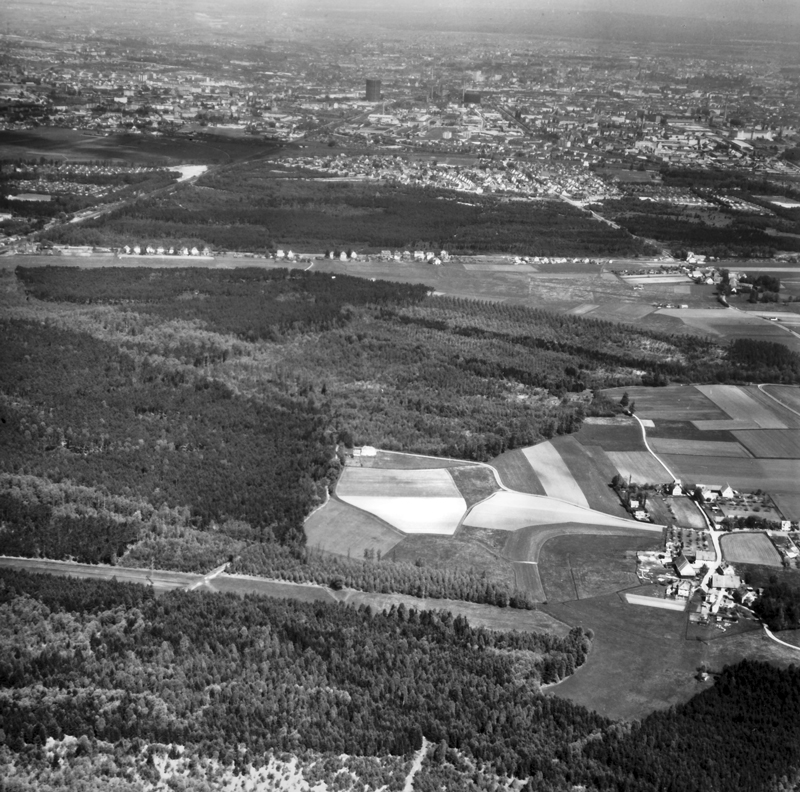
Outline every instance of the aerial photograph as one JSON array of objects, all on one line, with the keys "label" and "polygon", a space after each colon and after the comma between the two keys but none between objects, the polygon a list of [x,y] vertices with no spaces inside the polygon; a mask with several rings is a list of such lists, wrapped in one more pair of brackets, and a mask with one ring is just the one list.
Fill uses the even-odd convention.
[{"label": "aerial photograph", "polygon": [[5,0],[0,6],[0,792],[800,792],[800,0]]}]

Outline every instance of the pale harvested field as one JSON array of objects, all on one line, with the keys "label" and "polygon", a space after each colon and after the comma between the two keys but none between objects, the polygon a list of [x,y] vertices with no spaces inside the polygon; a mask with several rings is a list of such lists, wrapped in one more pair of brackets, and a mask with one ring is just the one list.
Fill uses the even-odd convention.
[{"label": "pale harvested field", "polygon": [[738,420],[725,419],[727,420],[696,420],[691,422],[698,430],[705,431],[724,431],[747,430],[759,430],[762,428],[754,421],[742,419]]},{"label": "pale harvested field", "polygon": [[424,497],[405,496],[401,497],[379,496],[345,496],[338,494],[340,499],[383,520],[404,533],[426,533],[444,535],[454,534],[462,517],[466,511],[466,503],[462,497]]},{"label": "pale harvested field", "polygon": [[697,507],[687,496],[675,496],[664,498],[665,502],[672,505],[675,515],[675,520],[677,525],[683,527],[693,528],[697,530],[705,530],[707,526]]},{"label": "pale harvested field", "polygon": [[785,423],[776,415],[775,411],[761,404],[749,395],[746,389],[735,386],[721,385],[698,385],[697,390],[705,395],[730,416],[731,420],[743,420],[753,422],[761,429],[786,429]]},{"label": "pale harvested field", "polygon": [[660,530],[659,527],[613,516],[546,497],[514,492],[501,491],[497,493],[474,507],[463,521],[465,526],[496,530],[515,531],[528,526],[549,525],[560,523],[576,523],[592,525],[627,527]]},{"label": "pale harvested field", "polygon": [[729,483],[735,490],[752,491],[759,488],[772,494],[776,493],[793,494],[797,492],[800,473],[800,463],[796,460],[770,459],[749,459],[705,457],[682,455],[664,455],[664,461],[684,483]]},{"label": "pale harvested field", "polygon": [[[800,459],[800,430],[774,430],[738,431],[734,433],[738,440],[755,456],[761,458],[783,458]],[[800,479],[800,466],[798,472],[798,478]],[[800,489],[800,480],[798,486]]]},{"label": "pale harvested field", "polygon": [[733,563],[757,564],[776,567],[781,567],[781,559],[780,555],[766,534],[759,532],[738,533],[727,534],[720,539],[723,556],[726,561]]},{"label": "pale harvested field", "polygon": [[547,495],[561,499],[585,508],[590,508],[585,495],[556,448],[547,441],[521,450],[523,454],[543,486]]},{"label": "pale harvested field", "polygon": [[308,547],[358,559],[362,558],[365,550],[379,550],[384,555],[404,538],[404,534],[373,516],[352,506],[335,499],[330,499],[327,504],[310,515],[304,526]]},{"label": "pale harvested field", "polygon": [[343,499],[351,497],[431,497],[446,498],[451,497],[460,498],[460,493],[448,471],[442,468],[434,469],[386,469],[351,467],[346,467],[337,485],[336,494]]},{"label": "pale harvested field", "polygon": [[636,414],[641,418],[687,421],[698,420],[722,420],[728,418],[726,413],[693,386],[671,385],[664,387],[648,387],[642,386],[608,389],[604,391],[611,399],[618,401],[624,393],[628,392],[630,399],[636,403]]},{"label": "pale harvested field", "polygon": [[568,313],[575,315],[582,315],[592,312],[600,306],[598,304],[590,303],[584,303],[569,310]]},{"label": "pale harvested field", "polygon": [[727,457],[740,457],[749,458],[753,456],[739,443],[734,442],[691,440],[668,438],[649,438],[649,442],[655,453],[670,453],[690,455]]},{"label": "pale harvested field", "polygon": [[670,600],[635,594],[629,592],[624,594],[626,601],[630,604],[639,605],[673,611],[685,611],[687,606],[686,600]]},{"label": "pale harvested field", "polygon": [[669,479],[669,475],[663,466],[647,451],[624,452],[618,451],[610,451],[606,453],[623,478],[637,484],[654,483],[665,483]]}]

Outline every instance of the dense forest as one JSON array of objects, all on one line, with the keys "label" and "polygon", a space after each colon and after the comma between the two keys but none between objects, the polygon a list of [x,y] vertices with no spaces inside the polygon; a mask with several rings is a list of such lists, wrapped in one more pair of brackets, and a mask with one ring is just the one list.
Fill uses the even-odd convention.
[{"label": "dense forest", "polygon": [[250,163],[222,168],[168,195],[144,198],[97,221],[48,230],[44,238],[60,243],[120,246],[137,243],[179,243],[186,238],[197,239],[216,249],[262,252],[284,246],[319,251],[332,247],[378,251],[384,248],[420,247],[457,253],[504,252],[530,255],[595,256],[623,256],[644,252],[644,244],[627,233],[596,221],[591,215],[560,201],[510,202],[472,194],[467,204],[460,193],[409,186],[274,178],[274,163]]},{"label": "dense forest", "polygon": [[[569,675],[583,662],[591,637],[577,627],[564,637],[486,631],[449,614],[396,607],[378,614],[342,605],[307,604],[197,592],[173,592],[157,599],[147,587],[35,575],[0,570],[0,670],[3,725],[0,734],[0,759],[32,781],[9,788],[27,790],[46,780],[53,789],[70,789],[65,766],[90,767],[110,785],[124,780],[130,792],[146,789],[161,778],[165,759],[181,760],[183,788],[207,788],[227,770],[241,775],[268,764],[278,751],[314,765],[314,776],[335,788],[351,788],[354,773],[370,789],[402,790],[411,752],[430,742],[415,789],[499,789],[517,777],[527,790],[542,792],[588,789],[639,792],[698,789],[759,792],[793,789],[800,760],[800,670],[747,661],[715,671],[715,683],[686,703],[629,724],[616,724],[562,699],[542,694],[539,683]],[[349,772],[334,784],[345,756]]]},{"label": "dense forest", "polygon": [[753,607],[758,616],[765,621],[772,630],[800,629],[800,575],[793,571],[775,574],[774,570],[757,567],[745,567],[745,578],[749,585],[762,588],[762,593],[755,602]]}]

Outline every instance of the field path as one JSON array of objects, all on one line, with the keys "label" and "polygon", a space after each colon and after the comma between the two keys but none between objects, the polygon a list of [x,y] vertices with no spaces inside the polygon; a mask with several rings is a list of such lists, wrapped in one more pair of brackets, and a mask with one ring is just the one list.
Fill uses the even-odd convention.
[{"label": "field path", "polygon": [[403,792],[413,792],[414,788],[413,783],[414,776],[419,772],[430,744],[424,736],[423,737],[422,746],[416,753],[411,767],[407,776],[406,777]]},{"label": "field path", "polygon": [[776,637],[769,629],[766,624],[763,625],[765,633],[768,637],[777,643],[781,645],[795,650],[796,651],[800,652],[800,647],[794,645],[786,642]]},{"label": "field path", "polygon": [[678,480],[674,474],[660,458],[660,457],[655,454],[648,442],[646,434],[646,428],[644,424],[635,413],[631,413],[638,423],[641,429],[643,441],[648,451],[653,457],[664,469],[674,481]]}]

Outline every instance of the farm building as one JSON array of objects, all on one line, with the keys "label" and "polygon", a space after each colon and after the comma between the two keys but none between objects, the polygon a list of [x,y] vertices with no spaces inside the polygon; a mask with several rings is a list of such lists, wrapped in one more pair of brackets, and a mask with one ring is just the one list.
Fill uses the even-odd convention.
[{"label": "farm building", "polygon": [[712,582],[711,584],[713,588],[737,589],[742,585],[741,580],[737,575],[730,571],[723,574],[714,574],[712,577]]},{"label": "farm building", "polygon": [[674,561],[678,575],[682,578],[691,578],[695,577],[696,573],[694,569],[685,556],[682,553],[675,557]]}]

